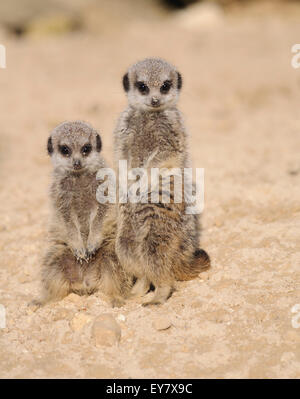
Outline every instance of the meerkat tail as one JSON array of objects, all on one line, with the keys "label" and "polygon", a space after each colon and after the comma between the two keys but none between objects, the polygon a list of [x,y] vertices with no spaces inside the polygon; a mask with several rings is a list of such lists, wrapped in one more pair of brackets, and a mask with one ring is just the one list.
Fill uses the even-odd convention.
[{"label": "meerkat tail", "polygon": [[210,259],[207,253],[202,249],[198,249],[194,252],[192,261],[190,263],[186,263],[181,269],[176,270],[176,279],[180,281],[187,281],[197,277],[200,273],[210,268]]}]

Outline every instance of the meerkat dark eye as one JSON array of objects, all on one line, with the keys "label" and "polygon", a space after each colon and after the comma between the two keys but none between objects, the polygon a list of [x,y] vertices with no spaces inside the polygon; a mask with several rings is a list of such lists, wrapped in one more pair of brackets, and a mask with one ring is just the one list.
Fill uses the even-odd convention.
[{"label": "meerkat dark eye", "polygon": [[92,150],[92,148],[91,144],[87,144],[85,145],[81,148],[81,152],[83,156],[88,156]]},{"label": "meerkat dark eye", "polygon": [[160,90],[161,93],[164,94],[168,93],[172,85],[172,82],[168,80],[166,80],[161,87]]},{"label": "meerkat dark eye", "polygon": [[149,93],[149,87],[143,82],[138,81],[135,85],[141,94],[145,95]]},{"label": "meerkat dark eye", "polygon": [[67,145],[59,145],[59,150],[62,155],[66,157],[69,157],[70,156],[72,151],[71,150]]}]

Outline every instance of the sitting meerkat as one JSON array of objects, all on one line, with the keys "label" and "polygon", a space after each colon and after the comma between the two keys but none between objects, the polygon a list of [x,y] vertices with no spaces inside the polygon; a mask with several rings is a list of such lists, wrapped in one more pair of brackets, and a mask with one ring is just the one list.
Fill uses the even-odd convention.
[{"label": "sitting meerkat", "polygon": [[43,290],[42,299],[33,302],[37,305],[42,305],[50,301],[60,300],[72,292],[79,294],[90,294],[99,289],[111,298],[113,305],[120,305],[129,287],[129,279],[120,264],[115,252],[116,220],[116,211],[115,206],[99,203],[96,198],[96,193],[99,183],[96,179],[96,175],[99,169],[105,166],[105,162],[101,154],[101,139],[97,131],[84,121],[63,122],[53,130],[48,140],[48,152],[51,157],[54,169],[50,195],[52,209],[50,227],[50,246],[43,260],[42,277]]},{"label": "sitting meerkat", "polygon": [[[143,305],[164,303],[171,294],[173,290],[175,280],[188,280],[197,276],[199,272],[209,267],[210,263],[209,257],[206,252],[198,247],[199,243],[200,227],[198,215],[185,213],[187,204],[183,201],[179,203],[175,203],[170,184],[170,203],[165,203],[161,200],[157,203],[118,203],[118,229],[116,241],[116,252],[122,264],[128,272],[135,276],[137,280],[132,290],[132,295],[143,295],[148,291],[151,281],[155,287],[154,298]],[[123,86],[128,98],[129,106],[121,115],[114,133],[115,147],[115,161],[127,160],[129,168],[147,168],[148,172],[153,168],[184,168],[189,166],[189,158],[187,148],[187,135],[181,115],[176,106],[182,83],[182,78],[175,68],[165,61],[155,58],[149,58],[137,63],[129,68],[123,79]],[[160,200],[163,195],[164,186],[160,191]],[[151,198],[151,187],[147,195]]]}]

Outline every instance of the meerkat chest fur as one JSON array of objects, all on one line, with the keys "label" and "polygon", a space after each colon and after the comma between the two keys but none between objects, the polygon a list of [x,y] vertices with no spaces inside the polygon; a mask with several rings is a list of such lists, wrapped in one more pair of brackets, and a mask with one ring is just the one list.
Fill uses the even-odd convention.
[{"label": "meerkat chest fur", "polygon": [[69,174],[65,176],[62,176],[58,179],[54,179],[51,189],[52,202],[55,210],[56,208],[63,218],[68,220],[72,215],[76,215],[78,221],[83,234],[88,234],[90,216],[91,212],[95,212],[96,210],[100,210],[99,217],[105,213],[105,205],[101,213],[101,205],[97,202],[96,195],[97,186],[96,173],[86,173],[84,174]]},{"label": "meerkat chest fur", "polygon": [[124,120],[123,133],[121,137],[121,150],[123,159],[127,159],[130,168],[141,167],[147,167],[149,159],[156,157],[166,152],[173,154],[179,157],[185,153],[185,131],[178,111],[175,109],[173,110],[166,110],[159,112],[148,112],[137,110],[131,110]]}]

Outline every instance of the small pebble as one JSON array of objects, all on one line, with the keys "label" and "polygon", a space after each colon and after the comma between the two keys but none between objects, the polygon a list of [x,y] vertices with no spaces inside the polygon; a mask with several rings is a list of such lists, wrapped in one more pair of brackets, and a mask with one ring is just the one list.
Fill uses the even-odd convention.
[{"label": "small pebble", "polygon": [[155,329],[159,331],[164,330],[166,330],[171,327],[171,321],[166,317],[159,317],[153,321],[153,325]]},{"label": "small pebble", "polygon": [[74,316],[70,323],[70,326],[73,331],[77,331],[81,330],[84,326],[92,320],[92,317],[86,314],[82,313],[79,313]]},{"label": "small pebble", "polygon": [[124,322],[126,321],[126,317],[122,314],[120,314],[117,316],[117,320]]},{"label": "small pebble", "polygon": [[112,315],[108,314],[103,314],[105,315],[98,316],[94,323],[92,327],[92,338],[94,343],[97,347],[106,346],[112,346],[116,344],[120,341],[121,337],[121,328]]}]

